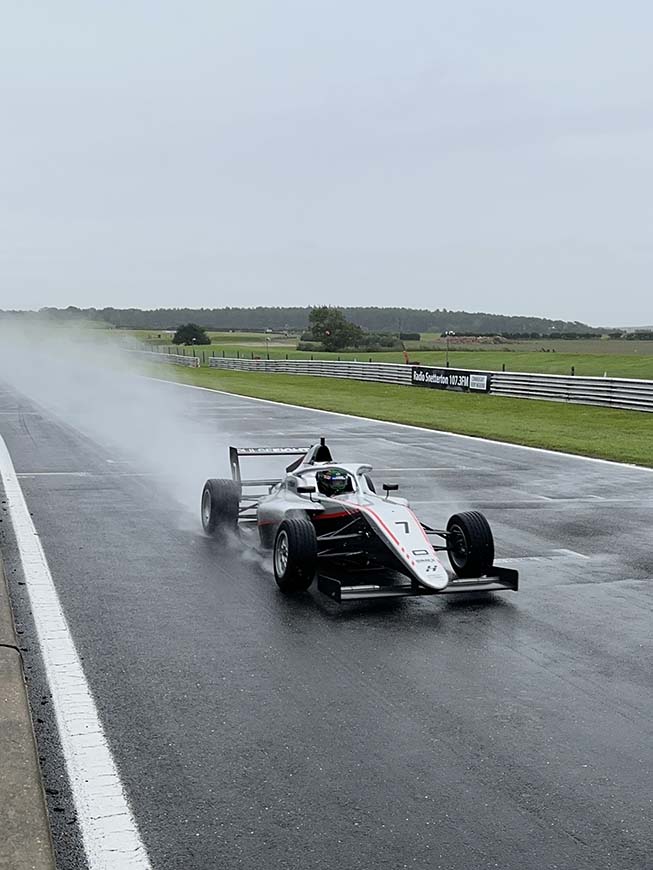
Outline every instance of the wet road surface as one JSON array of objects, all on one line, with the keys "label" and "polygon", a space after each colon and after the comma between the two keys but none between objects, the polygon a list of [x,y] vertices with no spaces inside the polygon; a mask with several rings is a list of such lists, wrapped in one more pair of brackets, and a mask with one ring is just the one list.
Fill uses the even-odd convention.
[{"label": "wet road surface", "polygon": [[[226,442],[247,446],[310,443],[325,434],[335,458],[370,461],[377,481],[398,482],[424,522],[439,526],[459,508],[485,511],[497,539],[497,562],[520,569],[521,592],[337,605],[313,591],[293,600],[279,595],[267,560],[246,547],[229,550],[202,535],[198,515],[181,510],[174,494],[134,459],[76,430],[8,388],[0,389],[0,434],[6,439],[149,858],[155,868],[486,868],[651,868],[653,789],[652,595],[651,510],[653,506],[653,472],[177,387],[153,384],[151,389],[174,392],[203,438],[216,440],[216,465],[205,476],[220,476]],[[4,514],[0,537],[29,670],[32,705],[44,700],[36,725],[61,868],[82,867],[82,856],[9,522]]]}]

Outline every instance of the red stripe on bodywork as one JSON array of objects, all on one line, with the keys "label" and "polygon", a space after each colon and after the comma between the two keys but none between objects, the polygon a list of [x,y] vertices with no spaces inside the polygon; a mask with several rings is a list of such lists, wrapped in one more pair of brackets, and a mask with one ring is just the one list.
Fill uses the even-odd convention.
[{"label": "red stripe on bodywork", "polygon": [[404,549],[403,548],[400,542],[393,533],[383,520],[378,515],[375,511],[368,507],[361,507],[361,511],[362,510],[371,514],[376,520],[385,530],[392,539],[400,549]]},{"label": "red stripe on bodywork", "polygon": [[349,516],[353,515],[359,511],[353,510],[351,511],[344,511],[333,513],[327,514],[323,513],[316,515],[315,519],[328,519],[337,518],[345,516]]}]

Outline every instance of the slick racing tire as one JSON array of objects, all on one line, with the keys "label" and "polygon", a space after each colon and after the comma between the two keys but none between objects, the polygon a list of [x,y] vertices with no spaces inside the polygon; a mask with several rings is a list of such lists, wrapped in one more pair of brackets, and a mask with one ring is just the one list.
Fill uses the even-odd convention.
[{"label": "slick racing tire", "polygon": [[238,483],[232,480],[224,479],[208,479],[204,486],[201,503],[201,516],[203,528],[207,535],[223,536],[229,533],[237,534],[241,488]]},{"label": "slick racing tire", "polygon": [[317,538],[314,526],[310,520],[302,518],[284,520],[279,527],[275,538],[273,552],[273,562],[275,579],[281,591],[288,594],[306,591],[312,583],[317,569]]},{"label": "slick racing tire", "polygon": [[447,524],[447,551],[452,568],[458,577],[463,578],[482,576],[490,572],[494,561],[494,542],[492,532],[487,520],[482,513],[475,511],[471,511],[452,515]]}]

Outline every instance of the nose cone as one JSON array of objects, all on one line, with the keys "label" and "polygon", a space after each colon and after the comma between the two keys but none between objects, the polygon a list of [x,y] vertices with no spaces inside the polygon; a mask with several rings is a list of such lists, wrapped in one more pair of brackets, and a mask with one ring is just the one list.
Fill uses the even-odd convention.
[{"label": "nose cone", "polygon": [[417,579],[424,585],[434,589],[441,590],[445,588],[449,582],[449,576],[445,568],[434,553],[429,557],[415,557],[415,563],[410,565]]},{"label": "nose cone", "polygon": [[384,499],[370,499],[369,503],[360,507],[376,528],[389,547],[407,567],[412,575],[422,584],[438,591],[448,586],[449,578],[419,520],[408,506]]}]

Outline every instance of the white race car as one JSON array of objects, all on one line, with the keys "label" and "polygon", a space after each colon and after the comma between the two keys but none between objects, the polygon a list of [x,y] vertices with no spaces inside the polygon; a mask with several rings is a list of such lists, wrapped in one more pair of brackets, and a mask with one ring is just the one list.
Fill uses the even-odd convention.
[{"label": "white race car", "polygon": [[[230,448],[231,480],[210,479],[205,483],[201,505],[202,526],[207,534],[236,533],[240,524],[257,525],[261,546],[273,551],[274,574],[278,585],[285,594],[306,591],[317,576],[318,589],[337,601],[356,599],[423,595],[443,593],[518,590],[518,571],[494,566],[494,539],[486,518],[477,511],[457,513],[449,519],[445,529],[431,529],[416,517],[406,499],[392,495],[398,488],[398,484],[383,484],[384,496],[377,493],[371,477],[372,467],[364,463],[335,463],[323,437],[319,443],[307,448],[260,447],[256,448]],[[282,456],[298,456],[281,479],[241,479],[240,461],[242,457]],[[447,570],[437,554],[446,550],[453,573]],[[435,547],[430,538],[441,540]]]}]

